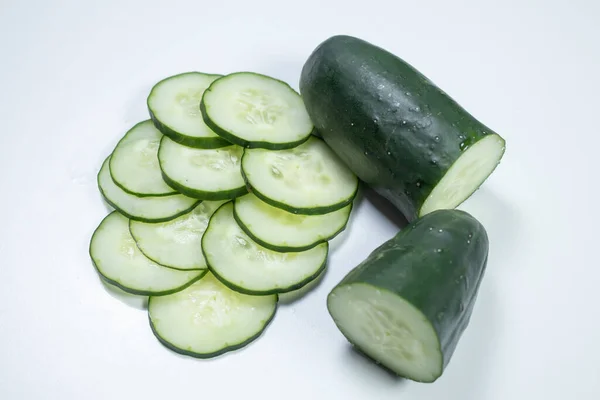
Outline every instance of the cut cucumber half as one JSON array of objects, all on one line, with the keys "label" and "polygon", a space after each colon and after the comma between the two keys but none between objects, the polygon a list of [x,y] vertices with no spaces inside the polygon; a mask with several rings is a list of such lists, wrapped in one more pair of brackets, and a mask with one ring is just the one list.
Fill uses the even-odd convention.
[{"label": "cut cucumber half", "polygon": [[162,178],[161,172],[157,156],[160,141],[163,136],[161,132],[156,129],[151,121],[147,120],[139,123],[129,130],[116,146],[112,154],[110,164],[110,173],[115,183],[124,191],[139,197],[150,196],[164,196],[176,194],[175,190],[167,185]]},{"label": "cut cucumber half", "polygon": [[150,297],[148,307],[149,320],[153,332],[159,341],[168,348],[178,353],[199,358],[210,358],[244,347],[259,337],[274,317],[278,303],[277,295],[263,296],[251,296],[231,290],[208,273],[203,278],[182,291],[166,296]]},{"label": "cut cucumber half", "polygon": [[143,255],[136,245],[134,240],[129,231],[129,220],[117,211],[112,211],[100,224],[92,236],[89,252],[94,265],[101,277],[109,283],[129,293],[140,295],[164,295],[176,292],[183,289],[202,277],[207,270],[179,271],[162,266],[152,261]]},{"label": "cut cucumber half", "polygon": [[313,126],[300,95],[284,82],[264,75],[247,72],[238,72],[215,80],[205,92],[201,102],[201,109],[204,120],[209,127],[220,136],[230,142],[246,147],[257,147],[271,149],[292,148],[307,140],[313,130]]},{"label": "cut cucumber half", "polygon": [[191,211],[170,221],[161,223],[148,223],[130,220],[129,227],[130,231],[139,248],[145,256],[157,263],[168,267],[182,270],[201,269],[207,268],[201,248],[201,239],[208,225],[210,217],[219,206],[223,204],[223,201],[203,201]]},{"label": "cut cucumber half", "polygon": [[170,220],[191,210],[199,201],[196,199],[179,194],[167,196],[149,197],[139,197],[128,193],[124,191],[115,184],[111,177],[109,169],[109,164],[111,155],[104,162],[98,174],[98,185],[101,193],[106,202],[130,219],[146,222],[162,222]]},{"label": "cut cucumber half", "polygon": [[288,292],[302,287],[317,277],[325,267],[328,253],[328,242],[323,243],[309,250],[301,252],[289,252],[285,253],[272,251],[254,242],[239,226],[236,222],[233,215],[233,202],[228,202],[222,206],[213,214],[202,240],[202,249],[210,271],[225,284],[234,290],[244,293],[258,295],[263,295]]},{"label": "cut cucumber half", "polygon": [[231,199],[247,193],[245,182],[242,176],[240,167],[243,148],[236,145],[232,145],[215,149],[200,149],[188,147],[177,143],[165,135],[161,142],[158,157],[164,180],[171,186],[187,196],[205,200],[224,200]]},{"label": "cut cucumber half", "polygon": [[157,83],[152,89],[147,99],[147,105],[152,120],[157,129],[175,141],[188,146],[200,148],[217,148],[226,146],[231,144],[218,136],[205,124],[200,111],[200,103],[203,93],[210,84],[222,75],[207,74],[196,72],[188,72],[166,78]]},{"label": "cut cucumber half", "polygon": [[358,179],[321,139],[312,136],[308,141],[292,149],[273,151],[262,149],[246,149],[242,159],[242,171],[247,184],[253,193],[262,200],[274,206],[293,213],[304,214],[325,214],[342,208],[352,202],[356,195],[358,188]]},{"label": "cut cucumber half", "polygon": [[295,214],[267,204],[251,193],[236,199],[234,203],[234,217],[244,232],[260,245],[272,250],[282,252],[302,251],[310,249],[321,243],[326,242],[332,239],[344,230],[349,219],[352,208],[352,203],[341,209],[323,215],[309,215]]}]

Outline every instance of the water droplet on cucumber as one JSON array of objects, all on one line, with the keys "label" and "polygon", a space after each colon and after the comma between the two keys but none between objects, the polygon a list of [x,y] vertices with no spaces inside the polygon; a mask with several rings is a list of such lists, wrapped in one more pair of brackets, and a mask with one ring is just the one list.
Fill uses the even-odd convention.
[{"label": "water droplet on cucumber", "polygon": [[439,136],[435,136],[434,139],[436,142],[439,142],[440,138]]}]

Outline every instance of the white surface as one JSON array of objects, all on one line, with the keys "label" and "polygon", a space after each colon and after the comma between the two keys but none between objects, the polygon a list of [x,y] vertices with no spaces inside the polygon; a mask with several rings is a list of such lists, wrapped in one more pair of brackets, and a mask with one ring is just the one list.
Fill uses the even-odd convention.
[{"label": "white surface", "polygon": [[[0,6],[0,118],[0,167],[2,182],[0,240],[0,399],[210,398],[215,399],[393,399],[500,400],[520,398],[554,400],[600,398],[600,351],[598,233],[598,134],[600,45],[600,4],[596,1],[411,1],[363,2],[308,0],[300,2],[264,1],[28,1],[4,0]],[[96,171],[122,134],[137,121],[146,118],[145,97],[153,83],[168,75],[190,70],[225,73],[242,69],[274,75],[297,86],[300,69],[309,52],[326,37],[344,32],[378,43],[406,59],[507,139],[507,157],[482,190],[462,206],[486,224],[491,240],[491,260],[471,322],[445,375],[432,386],[399,381],[352,353],[330,319],[323,303],[328,290],[352,267],[396,231],[394,225],[366,199],[356,210],[348,233],[332,253],[329,272],[319,288],[300,301],[282,307],[264,336],[242,351],[208,362],[178,356],[160,345],[149,330],[146,313],[132,300],[114,295],[100,283],[87,255],[89,237],[106,212],[95,184]]]}]

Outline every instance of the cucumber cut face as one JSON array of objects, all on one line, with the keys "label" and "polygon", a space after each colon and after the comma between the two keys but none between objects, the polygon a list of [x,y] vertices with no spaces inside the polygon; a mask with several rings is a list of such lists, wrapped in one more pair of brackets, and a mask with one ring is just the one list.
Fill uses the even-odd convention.
[{"label": "cucumber cut face", "polygon": [[292,149],[273,151],[262,149],[246,149],[242,161],[242,170],[244,178],[254,194],[262,200],[273,206],[280,208],[292,213],[305,214],[323,214],[339,210],[352,202],[356,195],[358,188],[358,179],[321,139],[312,136],[308,141]]},{"label": "cucumber cut face", "polygon": [[167,196],[149,197],[139,197],[128,193],[124,191],[114,183],[110,174],[109,165],[111,155],[104,162],[98,174],[98,185],[101,193],[105,200],[113,207],[130,219],[147,222],[162,222],[170,220],[188,212],[199,202],[198,199],[192,198],[179,194]]},{"label": "cucumber cut face", "polygon": [[175,190],[166,184],[162,177],[158,161],[157,154],[163,134],[156,129],[151,121],[147,120],[139,123],[129,130],[116,146],[112,154],[110,162],[110,173],[115,183],[124,191],[139,197],[148,196],[164,196],[176,194]]},{"label": "cucumber cut face", "polygon": [[188,146],[202,148],[216,148],[231,145],[212,131],[204,122],[200,109],[200,102],[204,92],[214,80],[218,79],[222,75],[208,74],[197,72],[188,72],[166,78],[157,83],[152,89],[147,99],[147,105],[153,122],[157,129],[175,141]]},{"label": "cucumber cut face", "polygon": [[244,232],[259,244],[274,251],[287,252],[308,250],[319,244],[330,240],[345,229],[352,207],[352,203],[341,209],[323,215],[312,215],[294,214],[268,204],[251,193],[236,199],[234,203],[234,217]]},{"label": "cucumber cut face", "polygon": [[215,149],[198,149],[182,145],[165,136],[161,142],[158,156],[164,179],[168,184],[187,196],[193,197],[204,200],[225,200],[235,198],[248,192],[240,168],[243,147],[232,145]]},{"label": "cucumber cut face", "polygon": [[505,140],[496,134],[490,134],[463,151],[461,155],[453,164],[427,197],[420,210],[420,217],[438,209],[452,209],[458,206],[475,192],[493,172],[502,159],[505,149]]},{"label": "cucumber cut face", "polygon": [[201,108],[205,122],[210,127],[219,135],[230,142],[246,147],[258,147],[272,149],[292,148],[307,140],[313,130],[313,126],[300,95],[287,84],[279,80],[260,74],[245,72],[231,74],[214,81],[204,94],[201,104]]},{"label": "cucumber cut face", "polygon": [[254,242],[239,226],[236,222],[233,215],[233,202],[228,202],[222,206],[213,214],[208,227],[202,239],[202,249],[210,270],[218,279],[234,290],[244,293],[258,295],[263,295],[288,292],[302,287],[317,277],[326,265],[328,250],[328,243],[323,243],[309,250],[301,252],[278,252],[270,250]]},{"label": "cucumber cut face", "polygon": [[336,287],[329,295],[327,301],[328,309],[338,328],[349,341],[370,357],[377,360],[397,374],[416,381],[425,382],[434,381],[442,372],[443,358],[436,332],[426,317],[408,302],[391,292],[367,284],[355,283]]},{"label": "cucumber cut face", "polygon": [[151,328],[159,341],[172,350],[182,354],[200,358],[210,358],[245,346],[259,337],[275,315],[278,300],[276,295],[264,296],[252,296],[236,292],[224,285],[208,273],[203,278],[182,291],[166,296],[149,298],[148,311]]},{"label": "cucumber cut face", "polygon": [[217,208],[222,205],[224,201],[203,201],[191,211],[170,221],[161,223],[147,223],[136,221],[130,221],[129,226],[130,231],[139,249],[149,258],[157,263],[168,267],[182,270],[201,269],[206,269],[207,265],[201,250],[201,239],[208,225],[209,219]]},{"label": "cucumber cut face", "polygon": [[105,281],[116,286],[129,293],[140,295],[164,295],[178,291],[188,286],[203,276],[207,272],[203,270],[179,271],[162,266],[145,257],[137,247],[134,240],[129,231],[129,222],[127,218],[115,210],[104,219],[93,234],[90,244],[90,255],[98,272]]}]

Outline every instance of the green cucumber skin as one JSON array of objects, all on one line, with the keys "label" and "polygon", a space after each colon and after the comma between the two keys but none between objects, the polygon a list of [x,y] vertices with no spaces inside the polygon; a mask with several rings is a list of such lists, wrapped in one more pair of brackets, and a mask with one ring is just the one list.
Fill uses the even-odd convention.
[{"label": "green cucumber skin", "polygon": [[319,45],[308,58],[302,70],[300,81],[300,90],[315,128],[330,146],[358,177],[395,205],[409,221],[416,219],[426,198],[463,151],[484,137],[495,132],[475,118],[425,76],[400,58],[381,48],[360,39],[349,36],[340,35],[331,37]]},{"label": "green cucumber skin", "polygon": [[210,192],[192,189],[184,186],[170,178],[163,172],[162,176],[164,180],[168,185],[184,195],[189,197],[196,198],[202,201],[209,201],[230,200],[248,193],[248,190],[246,186],[224,191],[214,192]]},{"label": "green cucumber skin", "polygon": [[481,223],[468,213],[458,210],[438,210],[421,217],[376,249],[360,264],[346,275],[335,287],[340,287],[350,284],[363,284],[394,293],[415,306],[431,324],[438,336],[443,363],[441,371],[446,368],[463,333],[469,323],[480,285],[486,269],[489,247],[487,232]]}]

